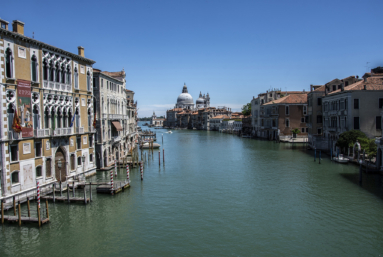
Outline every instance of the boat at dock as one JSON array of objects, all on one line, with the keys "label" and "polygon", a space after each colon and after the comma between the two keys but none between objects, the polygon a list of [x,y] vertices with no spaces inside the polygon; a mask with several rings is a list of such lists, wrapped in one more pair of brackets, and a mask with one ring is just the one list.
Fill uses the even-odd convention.
[{"label": "boat at dock", "polygon": [[348,163],[349,161],[349,159],[344,157],[343,158],[343,154],[340,154],[339,157],[335,157],[332,159],[336,162],[341,163]]},{"label": "boat at dock", "polygon": [[[141,147],[143,149],[149,149],[150,147],[149,143],[148,142],[144,143]],[[153,149],[157,149],[160,148],[160,144],[156,143],[153,142]]]}]

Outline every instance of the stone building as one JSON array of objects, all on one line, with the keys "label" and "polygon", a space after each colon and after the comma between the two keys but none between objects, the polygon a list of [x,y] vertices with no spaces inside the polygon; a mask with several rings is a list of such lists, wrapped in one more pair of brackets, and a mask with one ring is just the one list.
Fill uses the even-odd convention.
[{"label": "stone building", "polygon": [[[93,67],[94,61],[85,57],[83,47],[78,47],[78,54],[74,54],[24,35],[24,23],[16,20],[12,23],[13,30],[8,29],[8,21],[0,20],[1,25],[0,30],[0,91],[3,99],[2,109],[0,113],[1,129],[0,153],[1,157],[1,186],[0,195],[7,196],[23,191],[25,196],[35,188],[38,181],[44,191],[45,186],[58,181],[66,181],[76,175],[84,174],[89,175],[95,173],[96,169],[94,154],[94,135],[95,131],[92,125],[93,119]],[[15,130],[20,124],[21,132]]]},{"label": "stone building", "polygon": [[338,81],[336,87],[333,85],[325,85],[325,95],[322,100],[323,110],[323,136],[328,139],[329,144],[327,149],[332,148],[335,153],[336,149],[335,144],[341,133],[350,130],[359,130],[365,133],[369,138],[380,137],[382,129],[381,124],[381,113],[383,106],[383,69],[373,69],[370,73],[366,73],[361,80],[351,84],[342,83],[342,81]]},{"label": "stone building", "polygon": [[166,120],[162,118],[158,118],[153,110],[153,114],[150,121],[150,125],[154,126],[161,127],[164,125],[164,120]]},{"label": "stone building", "polygon": [[136,134],[136,110],[133,97],[135,92],[126,89],[125,71],[115,72],[110,72],[94,69],[94,93],[95,101],[94,106],[97,119],[97,126],[96,160],[98,168],[103,168],[114,164],[114,160],[120,160],[127,155],[130,150],[135,146]]},{"label": "stone building", "polygon": [[261,137],[266,138],[272,140],[285,136],[291,136],[292,134],[291,130],[298,128],[302,132],[297,135],[303,137],[307,137],[308,130],[306,124],[305,116],[307,115],[307,93],[303,92],[297,93],[290,93],[286,96],[282,97],[277,100],[266,103],[261,107],[260,120],[261,118]]}]

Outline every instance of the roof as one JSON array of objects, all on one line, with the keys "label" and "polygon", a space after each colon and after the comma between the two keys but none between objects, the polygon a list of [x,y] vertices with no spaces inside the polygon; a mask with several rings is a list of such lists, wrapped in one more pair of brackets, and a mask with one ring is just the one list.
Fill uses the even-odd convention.
[{"label": "roof", "polygon": [[229,116],[225,115],[218,115],[216,116],[210,119],[229,119]]},{"label": "roof", "polygon": [[69,52],[51,45],[45,43],[26,36],[21,34],[4,29],[0,28],[0,34],[11,36],[15,39],[20,39],[23,41],[43,47],[49,50],[54,51],[67,56],[93,64],[96,63],[95,61],[76,54]]},{"label": "roof", "polygon": [[302,94],[302,93],[298,94],[290,94],[286,96],[281,98],[264,104],[264,106],[268,105],[279,104],[302,104],[307,103],[307,93]]},{"label": "roof", "polygon": [[[337,93],[350,91],[367,90],[383,90],[383,75],[379,75],[375,76],[366,78],[366,81],[362,80],[352,84],[346,87],[344,87],[344,91],[341,91],[341,89],[336,90],[328,94],[329,95],[335,94]],[[366,86],[366,89],[363,88]]]},{"label": "roof", "polygon": [[125,77],[126,74],[124,70],[116,72],[114,72],[102,71],[102,73],[111,77]]}]

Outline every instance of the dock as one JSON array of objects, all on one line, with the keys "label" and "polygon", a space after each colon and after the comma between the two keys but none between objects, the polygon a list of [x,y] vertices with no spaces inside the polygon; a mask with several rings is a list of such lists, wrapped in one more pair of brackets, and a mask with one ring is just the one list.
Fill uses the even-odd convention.
[{"label": "dock", "polygon": [[112,194],[116,194],[125,190],[125,189],[130,187],[130,183],[127,181],[116,181],[115,180],[113,189],[111,189],[111,187],[110,183],[106,184],[102,184],[97,187],[96,189],[97,193]]},{"label": "dock", "polygon": [[56,196],[55,198],[52,196],[42,196],[41,199],[44,200],[52,201],[53,203],[53,200],[58,201],[56,202],[70,202],[85,203],[85,200],[87,204],[88,203],[90,202],[90,198],[85,198],[87,199],[80,197],[69,197],[69,201],[68,201],[68,197],[60,196]]},{"label": "dock", "polygon": [[[24,223],[37,223],[39,222],[37,217],[26,217],[22,216],[21,218],[21,222]],[[14,223],[19,222],[19,220],[18,216],[16,216],[4,215],[4,221],[9,221],[7,222]],[[48,218],[41,220],[41,224],[45,224],[49,222],[49,218]],[[1,214],[0,217],[2,220]]]}]

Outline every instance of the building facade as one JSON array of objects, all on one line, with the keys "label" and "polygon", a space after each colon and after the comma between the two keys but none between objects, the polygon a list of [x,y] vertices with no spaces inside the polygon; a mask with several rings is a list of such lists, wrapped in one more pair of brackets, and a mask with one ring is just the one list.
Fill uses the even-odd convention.
[{"label": "building facade", "polygon": [[[0,70],[1,93],[3,101],[2,110],[0,114],[1,126],[1,140],[0,144],[1,162],[1,186],[0,195],[5,196],[34,189],[37,181],[42,186],[57,182],[64,182],[73,177],[84,174],[89,175],[95,173],[96,168],[94,154],[94,137],[95,131],[92,125],[93,117],[93,67],[94,61],[85,57],[83,47],[78,47],[78,54],[74,54],[28,37],[24,36],[24,23],[17,20],[13,21],[13,30],[8,29],[8,22],[0,20],[2,24],[0,31]],[[21,131],[17,130],[21,125]]]},{"label": "building facade", "polygon": [[133,97],[135,92],[126,89],[125,71],[115,72],[107,72],[94,69],[94,86],[95,106],[97,121],[96,125],[97,131],[96,156],[97,168],[104,168],[113,165],[115,160],[119,161],[126,156],[135,145],[136,135],[136,110]]}]

